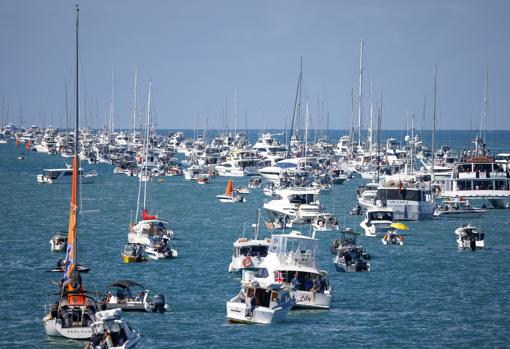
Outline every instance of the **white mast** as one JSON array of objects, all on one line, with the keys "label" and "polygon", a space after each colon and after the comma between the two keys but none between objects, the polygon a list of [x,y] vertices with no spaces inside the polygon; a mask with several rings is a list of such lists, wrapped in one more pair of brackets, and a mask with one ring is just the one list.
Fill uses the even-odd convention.
[{"label": "white mast", "polygon": [[237,132],[237,90],[235,87],[234,92],[234,142]]},{"label": "white mast", "polygon": [[374,105],[373,98],[373,90],[372,81],[370,81],[370,118],[369,137],[369,155],[372,151],[373,137],[373,103]]},{"label": "white mast", "polygon": [[144,176],[145,174],[144,189],[144,203],[143,208],[146,209],[146,201],[147,183],[148,179],[147,175],[148,169],[148,160],[149,138],[150,121],[151,103],[151,80],[149,80],[149,92],[148,96],[147,115],[146,133],[145,152],[145,164],[144,169],[145,171]]},{"label": "white mast", "polygon": [[360,50],[359,71],[358,96],[358,145],[361,146],[362,142],[362,135],[361,137],[362,131],[362,93],[363,71],[363,46],[364,44],[362,39],[360,42]]},{"label": "white mast", "polygon": [[133,118],[133,144],[136,136],[136,125],[137,105],[137,75],[138,71],[136,69],[135,71],[134,90]]},{"label": "white mast", "polygon": [[435,65],[434,76],[434,87],[433,108],[433,120],[432,141],[432,152],[431,179],[433,183],[435,179],[435,149],[434,151],[435,145],[435,138],[436,116],[436,101],[437,79],[437,64]]},{"label": "white mast", "polygon": [[480,137],[483,137],[483,142],[486,142],[486,137],[487,117],[488,97],[488,65],[486,68],[486,79],[485,83],[484,100],[484,108],[481,123],[480,133]]},{"label": "white mast", "polygon": [[110,109],[110,135],[113,134],[114,128],[114,69],[112,66],[112,91]]}]

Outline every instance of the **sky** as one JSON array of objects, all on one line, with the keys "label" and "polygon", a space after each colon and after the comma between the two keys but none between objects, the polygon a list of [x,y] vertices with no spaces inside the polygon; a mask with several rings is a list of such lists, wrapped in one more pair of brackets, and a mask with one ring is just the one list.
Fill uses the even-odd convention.
[{"label": "sky", "polygon": [[[254,129],[279,128],[289,125],[293,111],[301,57],[303,61],[303,105],[308,101],[310,127],[326,127],[329,113],[329,129],[347,129],[352,123],[351,91],[357,88],[360,40],[364,40],[363,91],[363,125],[368,126],[371,84],[373,100],[383,104],[382,125],[384,129],[405,129],[414,113],[417,127],[431,128],[434,78],[434,67],[437,63],[437,129],[478,129],[483,111],[486,66],[489,70],[487,129],[510,129],[509,109],[506,104],[510,99],[510,27],[508,20],[510,1],[502,0],[412,0],[252,1],[226,0],[152,1],[110,1],[88,0],[76,2],[80,5],[80,99],[81,123],[91,127],[102,127],[107,123],[112,97],[112,69],[114,78],[113,99],[114,127],[131,128],[134,102],[134,74],[138,69],[137,110],[143,113],[147,107],[148,83],[152,81],[153,109],[157,127],[178,129],[203,128],[206,119],[209,128],[234,127],[234,96],[237,92],[237,127]],[[67,0],[5,0],[0,2],[0,92],[3,100],[0,124],[8,122],[66,127],[66,82],[68,86],[68,110],[74,111],[74,67],[75,3]]]}]

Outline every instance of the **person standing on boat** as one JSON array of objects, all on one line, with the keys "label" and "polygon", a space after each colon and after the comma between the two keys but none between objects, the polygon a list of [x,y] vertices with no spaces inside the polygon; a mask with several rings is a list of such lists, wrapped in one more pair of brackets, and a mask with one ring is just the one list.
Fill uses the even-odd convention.
[{"label": "person standing on boat", "polygon": [[294,276],[291,281],[291,286],[293,289],[298,290],[301,284],[298,277],[298,272],[295,272]]}]

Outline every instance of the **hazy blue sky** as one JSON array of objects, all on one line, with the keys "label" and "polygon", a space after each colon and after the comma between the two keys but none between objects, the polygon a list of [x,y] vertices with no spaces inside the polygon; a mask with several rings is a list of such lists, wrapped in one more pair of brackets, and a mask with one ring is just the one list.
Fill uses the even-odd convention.
[{"label": "hazy blue sky", "polygon": [[[359,39],[365,40],[366,82],[373,80],[374,95],[384,97],[383,128],[400,129],[404,127],[406,114],[414,112],[421,123],[424,96],[428,95],[426,127],[431,125],[434,63],[438,65],[438,129],[477,129],[483,105],[485,66],[489,65],[489,129],[509,129],[510,73],[510,1],[463,0],[393,1],[242,1],[238,0],[198,1],[92,1],[80,1],[82,97],[87,94],[88,125],[96,126],[96,104],[99,110],[99,125],[103,126],[111,94],[111,69],[115,68],[115,124],[124,128],[130,125],[135,68],[139,70],[138,104],[145,107],[148,79],[153,81],[154,106],[159,128],[192,128],[194,116],[202,122],[207,114],[210,127],[219,127],[221,114],[227,102],[231,128],[235,87],[238,92],[238,114],[242,127],[247,114],[249,128],[279,128],[284,126],[286,111],[292,112],[300,58],[304,60],[304,88],[310,99],[310,112],[316,126],[318,95],[322,96],[329,111],[331,128],[346,128],[350,125],[351,89],[357,78]],[[58,126],[65,124],[65,78],[70,86],[69,103],[72,111],[74,78],[74,1],[48,1],[2,0],[0,4],[0,94],[5,95],[5,109],[9,108],[9,121],[19,122],[20,107],[26,122]]]}]

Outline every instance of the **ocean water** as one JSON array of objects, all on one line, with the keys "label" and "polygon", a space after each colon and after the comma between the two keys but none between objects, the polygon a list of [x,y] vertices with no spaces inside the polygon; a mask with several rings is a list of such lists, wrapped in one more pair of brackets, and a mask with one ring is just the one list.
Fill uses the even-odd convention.
[{"label": "ocean water", "polygon": [[[123,313],[132,325],[142,333],[140,348],[257,348],[420,347],[508,347],[510,342],[510,272],[510,210],[490,210],[481,221],[476,220],[486,231],[486,250],[473,252],[459,251],[456,245],[454,230],[467,220],[437,220],[409,223],[410,229],[403,247],[383,246],[378,238],[359,237],[359,241],[372,255],[372,271],[368,273],[337,273],[329,249],[330,242],[338,236],[334,233],[320,233],[320,268],[329,272],[333,288],[331,310],[293,310],[285,321],[269,325],[229,325],[225,319],[225,303],[239,291],[239,276],[227,273],[234,240],[241,236],[244,224],[249,228],[256,218],[256,211],[267,199],[259,189],[252,190],[243,204],[220,204],[214,197],[224,191],[228,178],[215,177],[210,185],[198,185],[178,177],[165,177],[165,183],[149,183],[149,209],[170,221],[175,234],[174,247],[180,253],[177,259],[124,265],[119,254],[127,240],[129,222],[136,208],[137,178],[113,174],[112,166],[82,164],[87,169],[93,168],[100,173],[94,184],[82,185],[83,198],[79,232],[79,261],[93,269],[83,277],[86,289],[102,291],[113,280],[126,278],[136,280],[152,290],[164,294],[173,309],[165,314]],[[31,152],[25,161],[18,161],[15,144],[0,145],[0,309],[0,348],[82,348],[84,343],[46,336],[42,323],[44,305],[53,301],[51,279],[57,280],[60,275],[45,272],[54,265],[60,254],[50,252],[49,241],[54,231],[67,229],[70,194],[70,185],[44,185],[36,183],[36,176],[42,169],[65,166],[66,159]],[[343,222],[359,231],[360,218],[346,215],[355,202],[355,189],[362,181],[356,178],[320,195],[320,201]],[[460,149],[469,146],[474,133],[465,131],[440,131],[437,144],[447,144]],[[488,132],[488,147],[496,152],[510,149],[510,131]],[[383,139],[392,135],[400,139],[402,132],[394,131],[381,134]],[[247,185],[248,178],[234,179],[234,185]],[[337,139],[344,132],[334,131],[331,139]],[[257,137],[254,130],[249,137]]]}]

